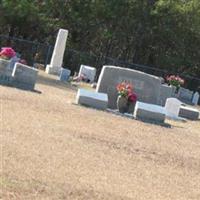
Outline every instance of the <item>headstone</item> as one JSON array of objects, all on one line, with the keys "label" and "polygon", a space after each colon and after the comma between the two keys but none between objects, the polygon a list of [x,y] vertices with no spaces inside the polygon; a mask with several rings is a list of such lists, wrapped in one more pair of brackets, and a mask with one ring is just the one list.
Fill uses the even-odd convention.
[{"label": "headstone", "polygon": [[198,110],[194,108],[183,106],[180,107],[179,116],[181,117],[192,120],[198,120],[199,118],[199,114],[200,114]]},{"label": "headstone", "polygon": [[14,86],[25,89],[30,90],[34,90],[35,85],[37,78],[38,72],[39,71],[35,69],[26,65],[20,63],[16,63],[14,67],[12,75],[14,80],[13,81]]},{"label": "headstone", "polygon": [[193,92],[194,91],[189,91],[191,90],[187,89],[180,87],[178,94],[178,98],[182,101],[187,103],[192,102]]},{"label": "headstone", "polygon": [[64,53],[67,39],[68,35],[68,30],[60,29],[58,33],[57,39],[55,45],[50,65],[47,65],[46,71],[48,74],[52,74],[56,75],[60,74],[60,71],[62,66]]},{"label": "headstone", "polygon": [[192,99],[192,103],[195,105],[197,105],[199,100],[200,95],[199,94],[198,92],[195,92]]},{"label": "headstone", "polygon": [[166,101],[165,107],[166,113],[167,116],[173,118],[178,118],[180,109],[180,107],[183,103],[177,99],[175,98],[168,98]]},{"label": "headstone", "polygon": [[96,74],[96,68],[84,65],[81,65],[78,76],[84,75],[89,81],[90,83],[94,82],[94,81]]},{"label": "headstone", "polygon": [[145,120],[155,122],[164,123],[165,119],[165,109],[163,107],[156,105],[150,104],[139,102],[137,100],[135,107],[134,113],[134,117],[137,119]]},{"label": "headstone", "polygon": [[8,66],[10,65],[10,60],[1,59],[0,57],[0,69],[4,69]]},{"label": "headstone", "polygon": [[69,77],[70,77],[71,71],[68,69],[61,68],[60,77],[59,76],[60,81],[68,81]]},{"label": "headstone", "polygon": [[162,85],[163,84],[165,83],[165,79],[162,77],[158,77],[161,81]]},{"label": "headstone", "polygon": [[20,60],[21,59],[16,56],[15,56],[11,58],[10,61],[9,67],[12,71],[15,65],[15,63],[19,62]]},{"label": "headstone", "polygon": [[10,62],[9,60],[0,59],[0,84],[4,84],[7,85],[11,84],[12,80],[12,69],[9,68]]},{"label": "headstone", "polygon": [[117,103],[117,98],[118,96],[116,88],[117,84],[118,84],[123,81],[128,81],[134,85],[134,89],[138,97],[138,100],[144,102],[154,104],[159,104],[160,102],[160,95],[161,81],[158,77],[144,73],[143,72],[125,68],[113,66],[103,66],[103,68],[99,77],[96,91],[99,92],[107,93],[108,95],[108,107],[112,109],[116,109],[117,108],[116,101]]},{"label": "headstone", "polygon": [[172,97],[173,95],[173,87],[166,85],[161,85],[160,98],[160,105],[164,106],[166,102],[166,99]]},{"label": "headstone", "polygon": [[79,104],[80,104],[91,107],[98,109],[105,110],[107,107],[108,102],[108,98],[107,94],[102,93],[98,93],[96,92],[83,89],[79,89],[77,93],[76,99],[76,103]]}]

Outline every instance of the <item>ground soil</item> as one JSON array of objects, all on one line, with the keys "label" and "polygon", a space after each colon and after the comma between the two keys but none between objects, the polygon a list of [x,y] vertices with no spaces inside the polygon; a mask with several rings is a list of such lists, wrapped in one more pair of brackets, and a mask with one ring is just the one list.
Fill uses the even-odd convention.
[{"label": "ground soil", "polygon": [[0,199],[40,199],[45,200],[52,199],[101,200],[99,199],[116,200],[122,199],[127,200],[133,199],[142,200],[200,200],[200,121],[192,121],[182,122],[166,121],[172,128],[147,123],[114,115],[110,113],[75,105],[76,88],[57,82],[54,77],[40,72],[40,77],[36,86],[36,92],[31,92],[4,86],[0,86],[0,142],[1,184]]}]

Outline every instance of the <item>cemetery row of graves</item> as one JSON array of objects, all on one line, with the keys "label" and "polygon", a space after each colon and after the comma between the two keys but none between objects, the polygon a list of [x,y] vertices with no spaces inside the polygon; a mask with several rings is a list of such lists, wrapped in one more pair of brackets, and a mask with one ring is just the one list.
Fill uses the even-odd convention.
[{"label": "cemetery row of graves", "polygon": [[[187,120],[185,119],[195,120],[199,120],[199,110],[191,105],[197,105],[199,101],[199,93],[195,91],[191,91],[183,87],[184,83],[184,80],[178,76],[172,75],[165,80],[163,78],[154,76],[140,71],[114,66],[104,65],[99,76],[97,83],[95,83],[96,71],[94,67],[83,65],[80,66],[79,73],[70,78],[71,71],[67,69],[62,68],[63,58],[68,35],[68,31],[60,28],[57,38],[50,64],[46,68],[46,73],[56,75],[61,82],[85,82],[92,85],[93,88],[89,89],[78,89],[76,97],[76,103],[82,105],[111,112],[114,113],[133,118],[158,123],[165,123],[165,119],[168,118],[176,120]],[[27,66],[24,60],[18,58],[16,52],[10,47],[2,48],[0,55],[0,82],[1,84],[34,91],[37,82],[38,70],[34,68]]]}]

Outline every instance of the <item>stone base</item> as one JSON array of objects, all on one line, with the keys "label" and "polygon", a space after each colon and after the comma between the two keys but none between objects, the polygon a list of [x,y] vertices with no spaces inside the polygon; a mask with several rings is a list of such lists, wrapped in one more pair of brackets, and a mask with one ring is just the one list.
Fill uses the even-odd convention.
[{"label": "stone base", "polygon": [[50,66],[52,65],[47,65],[46,70],[45,69],[46,73],[54,75],[60,75],[61,68],[60,67]]},{"label": "stone base", "polygon": [[134,116],[137,119],[153,122],[164,123],[166,115],[164,110],[163,107],[151,104],[144,103],[140,102],[137,102],[135,107]]},{"label": "stone base", "polygon": [[107,94],[101,93],[99,93],[83,89],[79,89],[77,94],[76,101],[77,104],[80,104],[91,107],[98,109],[105,110],[107,108],[108,100]]},{"label": "stone base", "polygon": [[196,109],[188,107],[181,106],[180,108],[179,115],[181,117],[192,120],[198,120],[200,115],[199,111]]}]

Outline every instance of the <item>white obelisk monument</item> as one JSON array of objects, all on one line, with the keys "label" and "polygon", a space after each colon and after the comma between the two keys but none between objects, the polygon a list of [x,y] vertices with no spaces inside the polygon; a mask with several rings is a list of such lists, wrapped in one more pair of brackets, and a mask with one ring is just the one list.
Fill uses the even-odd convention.
[{"label": "white obelisk monument", "polygon": [[65,51],[66,43],[68,35],[68,30],[63,29],[59,29],[59,30],[56,41],[54,48],[54,49],[50,64],[46,66],[46,73],[51,74],[58,75],[60,72],[62,66],[64,53]]}]

